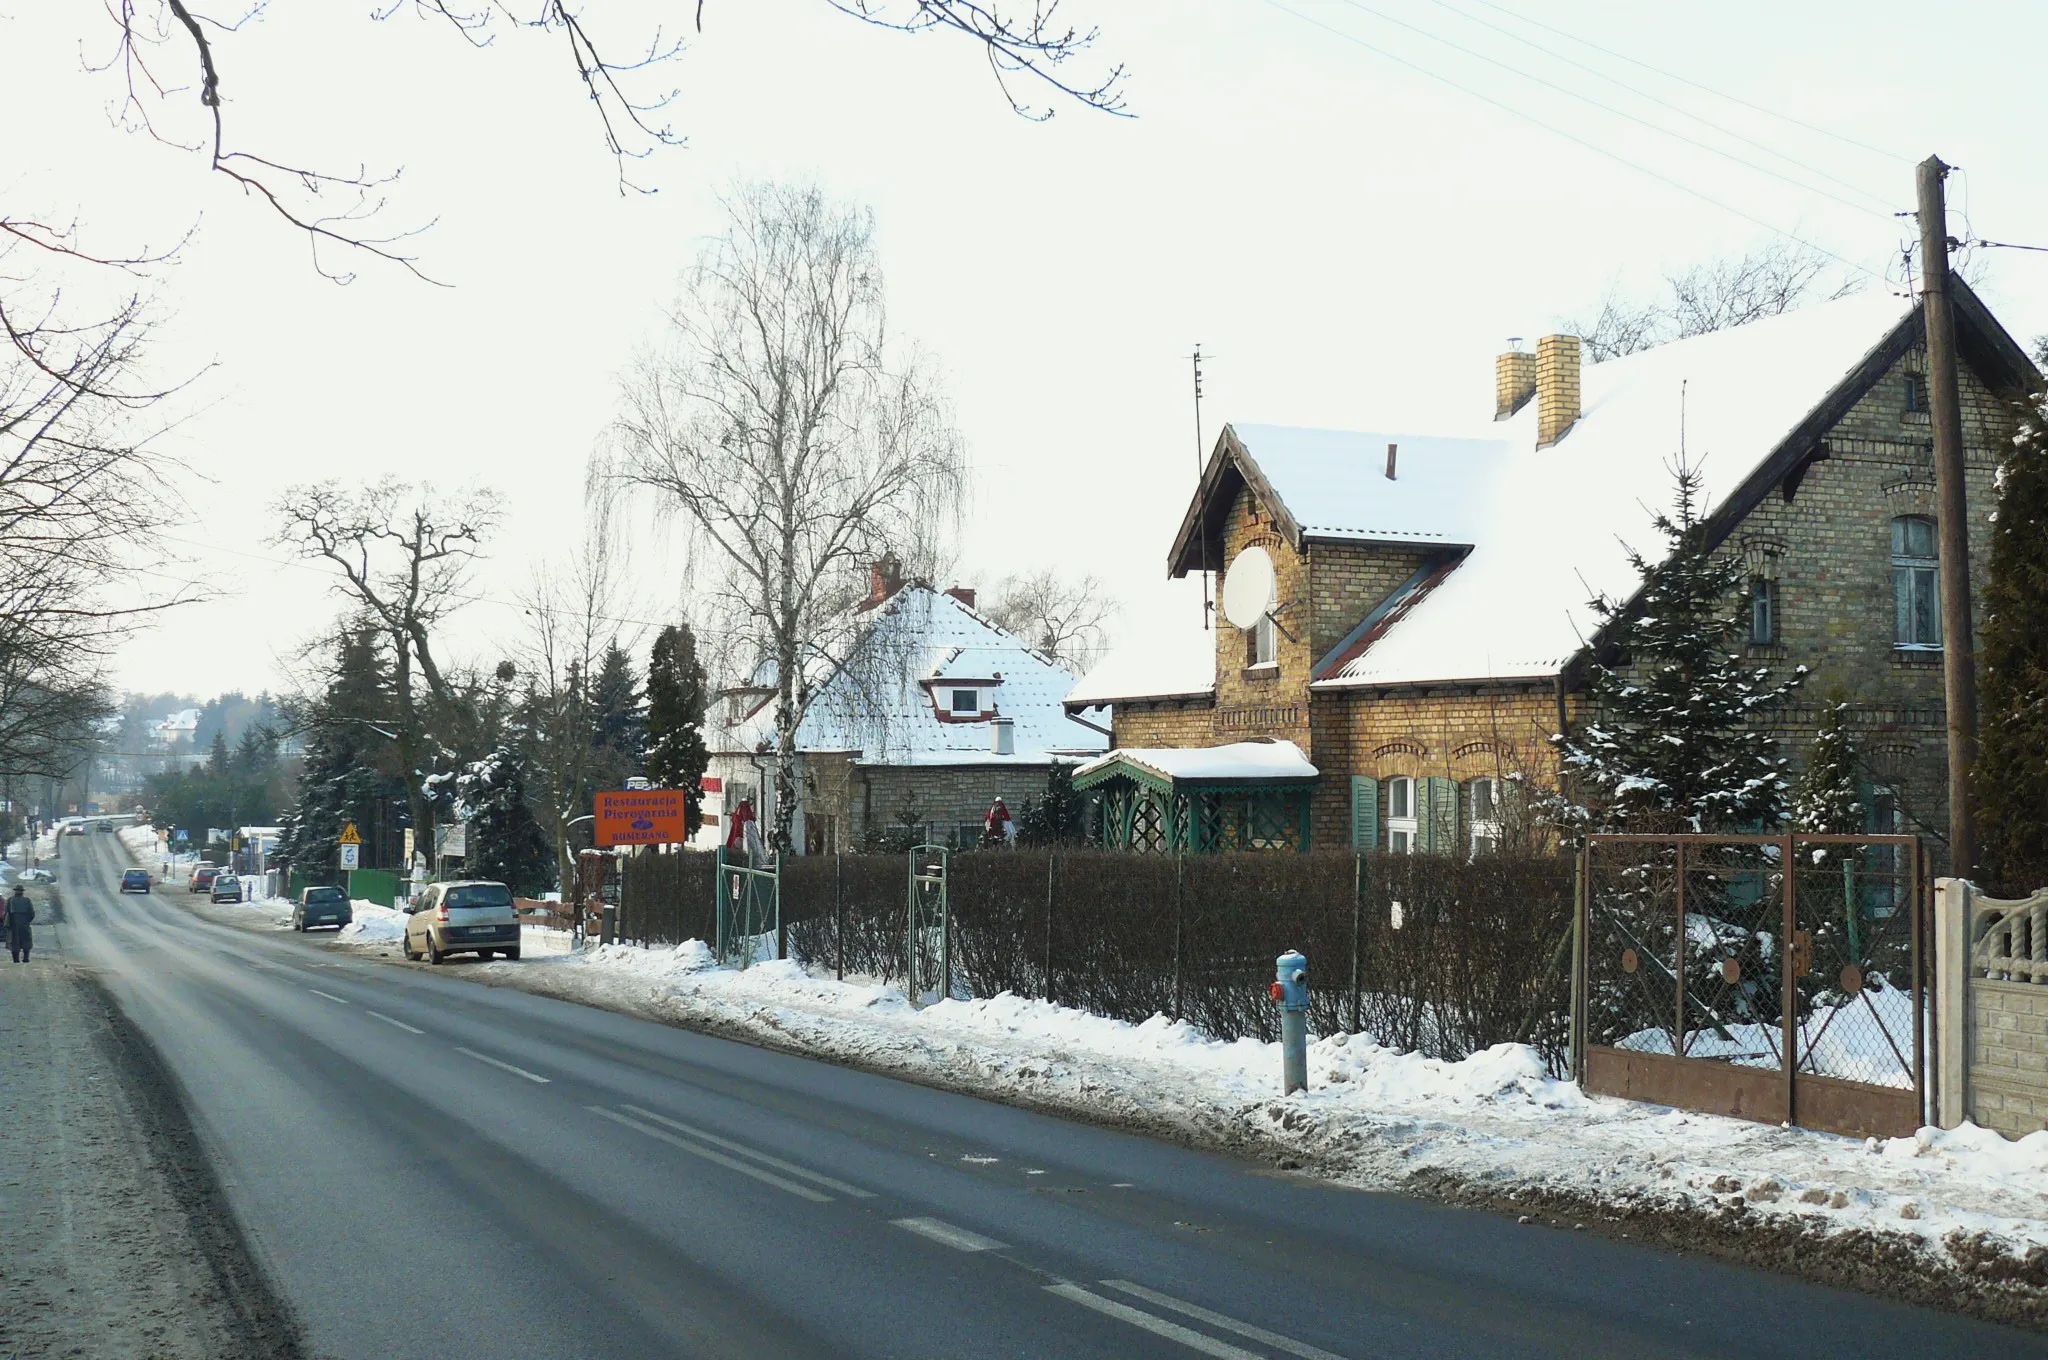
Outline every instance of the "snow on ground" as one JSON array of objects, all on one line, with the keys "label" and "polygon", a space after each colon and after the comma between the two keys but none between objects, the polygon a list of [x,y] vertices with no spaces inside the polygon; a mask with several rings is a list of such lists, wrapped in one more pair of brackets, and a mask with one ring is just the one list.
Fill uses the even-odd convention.
[{"label": "snow on ground", "polygon": [[1528,1191],[1789,1219],[1822,1233],[1862,1229],[1905,1235],[1940,1253],[1957,1231],[2017,1255],[2048,1248],[2048,1130],[2015,1142],[1973,1126],[1889,1140],[1861,1140],[1584,1095],[1575,1084],[1550,1078],[1533,1048],[1502,1044],[1457,1063],[1428,1059],[1339,1033],[1310,1044],[1308,1093],[1281,1098],[1279,1046],[1248,1039],[1224,1043],[1163,1015],[1135,1025],[1007,994],[913,1009],[896,988],[813,975],[793,961],[766,961],[744,971],[719,967],[702,941],[670,949],[612,945],[542,963],[486,965],[529,986],[588,1002],[736,1029],[778,1044],[1108,1118],[1179,1130],[1206,1143],[1239,1135],[1299,1151],[1304,1162],[1349,1183],[1393,1189],[1419,1177],[1446,1175],[1504,1197]]}]

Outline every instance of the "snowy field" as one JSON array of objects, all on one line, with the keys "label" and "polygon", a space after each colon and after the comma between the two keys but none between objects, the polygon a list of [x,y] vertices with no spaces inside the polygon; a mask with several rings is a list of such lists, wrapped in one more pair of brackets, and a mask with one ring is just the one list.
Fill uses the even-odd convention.
[{"label": "snowy field", "polygon": [[1936,1254],[2048,1255],[2048,1131],[2014,1142],[1973,1126],[1889,1140],[1860,1140],[1584,1095],[1572,1082],[1550,1079],[1534,1049],[1504,1044],[1457,1063],[1428,1059],[1339,1033],[1311,1042],[1308,1093],[1281,1099],[1279,1046],[1248,1039],[1222,1043],[1165,1016],[1134,1025],[1007,994],[913,1010],[897,989],[810,974],[792,960],[721,969],[701,941],[670,950],[617,945],[528,965],[488,965],[506,980],[586,1002],[744,1033],[784,1047],[1214,1143],[1291,1152],[1300,1166],[1363,1187],[1390,1188],[1451,1178],[1500,1198],[1565,1194],[1575,1199],[1793,1221],[1805,1232],[1873,1231],[1908,1238]]}]

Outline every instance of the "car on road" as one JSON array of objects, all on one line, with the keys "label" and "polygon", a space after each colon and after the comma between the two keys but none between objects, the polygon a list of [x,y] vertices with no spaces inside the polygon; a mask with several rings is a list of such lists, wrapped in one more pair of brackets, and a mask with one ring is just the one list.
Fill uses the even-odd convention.
[{"label": "car on road", "polygon": [[139,868],[131,868],[124,871],[119,888],[120,893],[139,892],[147,894],[151,892],[151,879],[147,870]]},{"label": "car on road", "polygon": [[461,881],[429,885],[408,903],[402,951],[408,960],[426,959],[437,966],[452,953],[472,953],[488,961],[495,953],[516,961],[520,956],[520,929],[511,890],[503,883],[480,881]]},{"label": "car on road", "polygon": [[243,900],[241,880],[232,873],[220,872],[213,878],[209,891],[209,899],[211,903],[233,902],[238,903]]},{"label": "car on road", "polygon": [[352,907],[346,892],[341,888],[332,885],[303,888],[293,909],[291,921],[293,929],[301,932],[317,926],[331,925],[338,930],[352,923]]},{"label": "car on road", "polygon": [[188,892],[198,893],[209,891],[220,871],[218,866],[200,864],[194,868],[188,882]]},{"label": "car on road", "polygon": [[70,835],[81,835],[85,834],[85,826],[81,823],[71,823],[64,828],[63,834]]},{"label": "car on road", "polygon": [[97,831],[105,833],[114,831],[114,823],[110,820],[103,819],[97,823]]}]

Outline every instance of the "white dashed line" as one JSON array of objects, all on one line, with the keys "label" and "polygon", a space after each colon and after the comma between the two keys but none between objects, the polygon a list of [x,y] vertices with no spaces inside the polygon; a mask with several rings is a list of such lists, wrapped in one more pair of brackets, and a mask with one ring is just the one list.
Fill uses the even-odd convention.
[{"label": "white dashed line", "polygon": [[1307,1360],[1343,1360],[1332,1353],[1316,1347],[1252,1325],[1133,1283],[1121,1280],[1103,1280],[1102,1285],[1161,1307],[1204,1322]]},{"label": "white dashed line", "polygon": [[351,1004],[345,999],[318,989],[308,988],[307,990],[312,994],[342,1005]]},{"label": "white dashed line", "polygon": [[455,1051],[536,1083],[545,1084],[549,1082],[549,1078],[464,1047],[456,1046]]},{"label": "white dashed line", "polygon": [[701,1142],[713,1144],[853,1198],[874,1198],[873,1193],[826,1176],[730,1140],[631,1104],[623,1104],[621,1108],[644,1119],[658,1123]]},{"label": "white dashed line", "polygon": [[416,1035],[425,1034],[423,1030],[373,1010],[366,1009],[364,1013],[383,1022]]},{"label": "white dashed line", "polygon": [[809,1187],[776,1175],[711,1149],[685,1140],[656,1127],[625,1116],[600,1106],[586,1106],[594,1113],[679,1149],[815,1203],[830,1203],[832,1198]]},{"label": "white dashed line", "polygon": [[930,1217],[914,1217],[893,1220],[894,1225],[963,1252],[976,1252],[1003,1249],[1004,1243]]},{"label": "white dashed line", "polygon": [[1048,1292],[1173,1341],[1220,1360],[1267,1360],[1263,1356],[1219,1340],[1130,1306],[1095,1294],[1079,1285],[1070,1282],[1046,1286]]}]

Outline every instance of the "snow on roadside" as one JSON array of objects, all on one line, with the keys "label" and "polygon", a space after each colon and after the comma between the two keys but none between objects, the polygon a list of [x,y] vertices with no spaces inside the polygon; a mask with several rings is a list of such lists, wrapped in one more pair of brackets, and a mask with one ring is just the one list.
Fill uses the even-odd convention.
[{"label": "snow on roadside", "polygon": [[702,941],[671,949],[613,945],[532,965],[486,965],[528,985],[592,1003],[718,1024],[815,1053],[1188,1133],[1206,1140],[1234,1132],[1299,1150],[1304,1161],[1349,1183],[1391,1189],[1423,1176],[1444,1175],[1505,1195],[1558,1193],[1610,1203],[1647,1201],[1792,1221],[1809,1231],[1899,1233],[1944,1254],[1954,1233],[2015,1256],[2048,1249],[2048,1130],[2015,1142],[1974,1126],[1887,1140],[1861,1140],[1584,1095],[1574,1083],[1550,1078],[1533,1048],[1503,1044],[1455,1063],[1399,1052],[1360,1036],[1330,1035],[1310,1044],[1308,1093],[1281,1098],[1279,1046],[1248,1039],[1224,1042],[1161,1015],[1136,1025],[1009,994],[913,1009],[898,989],[810,974],[794,961],[765,962],[743,971],[719,967]]}]

